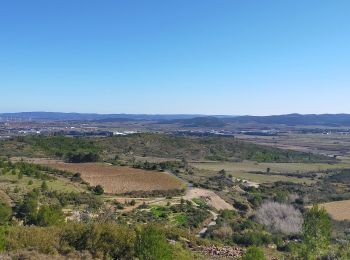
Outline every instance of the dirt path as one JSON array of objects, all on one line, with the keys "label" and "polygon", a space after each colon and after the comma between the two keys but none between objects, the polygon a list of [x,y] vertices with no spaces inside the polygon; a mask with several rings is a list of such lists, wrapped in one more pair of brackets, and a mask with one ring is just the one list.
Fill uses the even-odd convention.
[{"label": "dirt path", "polygon": [[[222,210],[227,209],[232,210],[234,209],[232,205],[228,203],[220,197],[214,192],[210,190],[199,188],[191,188],[193,189],[188,189],[185,196],[184,195],[184,199],[189,200],[191,200],[195,198],[200,198],[205,200],[209,206],[213,207],[216,210]],[[202,228],[197,235],[197,237],[203,237],[207,231],[209,227],[217,225],[216,221],[218,217],[218,213],[214,212],[215,211],[210,211],[212,218],[210,223]]]},{"label": "dirt path", "polygon": [[201,198],[206,200],[207,204],[217,210],[221,210],[226,209],[232,210],[234,209],[232,205],[228,203],[220,197],[217,194],[210,190],[199,188],[191,188],[193,189],[188,189],[188,190],[183,198],[187,200],[191,200],[195,198]]},{"label": "dirt path", "polygon": [[217,224],[216,222],[218,215],[218,214],[212,211],[209,212],[212,214],[212,221],[206,226],[201,229],[198,234],[197,237],[203,237],[207,231],[209,227],[214,226]]}]

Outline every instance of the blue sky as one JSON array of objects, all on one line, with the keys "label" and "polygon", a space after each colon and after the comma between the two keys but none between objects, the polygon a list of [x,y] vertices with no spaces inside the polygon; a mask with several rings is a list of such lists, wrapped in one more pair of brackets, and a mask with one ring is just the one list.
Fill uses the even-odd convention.
[{"label": "blue sky", "polygon": [[108,113],[150,113],[250,114],[259,115],[293,113],[350,113],[350,1],[300,0],[248,0],[178,0],[174,1],[136,0],[125,1],[117,0],[49,0],[0,1],[0,112],[35,111],[89,112]]}]

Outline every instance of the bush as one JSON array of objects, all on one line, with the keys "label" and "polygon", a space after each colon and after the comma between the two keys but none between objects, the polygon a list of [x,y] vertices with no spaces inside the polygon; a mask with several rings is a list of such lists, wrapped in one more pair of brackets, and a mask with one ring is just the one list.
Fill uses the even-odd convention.
[{"label": "bush", "polygon": [[67,193],[54,191],[50,191],[45,193],[45,196],[56,199],[60,202],[61,206],[72,205],[81,206],[79,205],[85,204],[88,206],[89,210],[96,210],[100,208],[102,206],[103,202],[101,198],[93,194],[85,192],[73,192]]},{"label": "bush", "polygon": [[303,221],[301,213],[296,209],[293,206],[276,202],[264,202],[261,206],[256,213],[255,217],[257,222],[265,226],[272,232],[280,232],[287,235],[292,234],[296,234],[300,232]]},{"label": "bush", "polygon": [[141,260],[156,260],[160,259],[165,260],[169,259],[169,260],[173,259],[172,250],[171,246],[167,242],[164,234],[157,228],[153,226],[148,226],[138,232],[136,240],[135,249],[136,256]]},{"label": "bush", "polygon": [[5,251],[7,242],[6,239],[6,237],[7,233],[6,235],[7,227],[5,226],[0,226],[0,252],[1,252]]},{"label": "bush", "polygon": [[104,190],[102,186],[100,185],[98,185],[94,187],[93,190],[95,193],[95,194],[100,195],[104,194]]},{"label": "bush", "polygon": [[257,207],[261,205],[263,200],[260,194],[251,194],[250,196],[249,194],[248,200],[252,205],[253,207]]},{"label": "bush", "polygon": [[82,251],[87,250],[95,257],[101,259],[133,259],[134,251],[135,234],[133,230],[125,226],[122,226],[111,223],[97,223],[86,225],[79,223],[71,223],[66,225],[63,229],[61,237],[61,243],[64,248],[74,250]]},{"label": "bush", "polygon": [[266,259],[262,250],[263,249],[261,249],[257,247],[249,247],[246,252],[242,259],[243,260],[264,260]]},{"label": "bush", "polygon": [[316,205],[307,211],[302,229],[303,237],[303,241],[301,255],[303,258],[312,259],[316,259],[326,253],[329,247],[331,236],[331,222],[329,216],[324,208],[320,208]]},{"label": "bush", "polygon": [[48,228],[44,228],[31,226],[29,227],[27,226],[23,227],[19,226],[17,227],[12,227],[7,231],[6,238],[6,249],[9,251],[17,251],[23,249],[28,249],[35,250],[41,253],[48,254],[53,254],[57,253],[59,246],[59,231],[56,227]]},{"label": "bush", "polygon": [[65,157],[65,161],[71,163],[81,163],[92,162],[96,162],[100,160],[99,154],[91,152],[85,153],[81,152],[77,153],[68,152]]},{"label": "bush", "polygon": [[37,215],[38,201],[38,194],[35,192],[30,192],[25,196],[24,200],[17,205],[16,210],[16,216],[24,221],[24,224],[35,224],[36,222]]},{"label": "bush", "polygon": [[41,185],[41,191],[44,192],[48,190],[48,186],[46,182],[47,181],[43,181]]},{"label": "bush", "polygon": [[236,200],[235,201],[233,206],[237,209],[241,211],[247,211],[249,209],[249,205],[246,205],[248,204],[242,201]]},{"label": "bush", "polygon": [[[118,225],[112,222],[108,223],[94,223],[86,224],[74,222],[70,222],[58,227],[12,226],[0,229],[0,248],[12,253],[26,250],[35,252],[38,254],[46,254],[45,258],[40,259],[48,259],[55,258],[51,255],[63,255],[65,259],[121,259],[158,260],[177,259],[186,260],[193,259],[190,251],[184,249],[180,244],[176,244],[174,247],[167,242],[165,234],[166,230],[161,229],[154,226],[146,226],[137,232],[137,240],[135,230],[127,225]],[[171,229],[168,234],[175,235],[187,238],[188,233],[185,231],[178,232]],[[86,258],[80,257],[70,257],[81,254],[90,255]],[[24,259],[23,257],[13,259]],[[29,259],[39,259],[35,257]]]},{"label": "bush", "polygon": [[272,242],[272,239],[271,234],[261,231],[250,230],[242,234],[234,234],[233,237],[233,241],[238,244],[246,246],[259,246],[268,244]]},{"label": "bush", "polygon": [[12,211],[11,207],[10,207],[7,205],[3,203],[0,203],[0,225],[6,225],[9,221],[12,215]]},{"label": "bush", "polygon": [[44,205],[40,207],[40,208],[37,215],[36,224],[39,226],[49,226],[61,224],[64,222],[64,216],[61,208],[57,206],[52,205],[46,206],[48,205]]}]

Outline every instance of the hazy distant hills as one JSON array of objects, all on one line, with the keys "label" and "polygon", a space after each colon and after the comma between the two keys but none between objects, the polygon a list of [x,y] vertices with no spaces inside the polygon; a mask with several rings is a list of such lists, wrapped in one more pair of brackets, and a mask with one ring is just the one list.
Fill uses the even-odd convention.
[{"label": "hazy distant hills", "polygon": [[31,120],[34,121],[81,121],[110,122],[137,121],[156,121],[162,124],[177,124],[186,127],[222,127],[228,124],[239,123],[266,124],[266,125],[279,124],[293,126],[311,125],[330,126],[350,126],[350,114],[319,114],[321,115],[311,114],[304,115],[298,114],[277,115],[267,116],[232,116],[218,115],[212,116],[193,114],[186,115],[180,114],[159,115],[139,114],[104,114],[82,113],[41,112],[21,112],[17,113],[0,113],[0,121],[12,121],[16,120],[27,121]]},{"label": "hazy distant hills", "polygon": [[311,114],[306,115],[296,114],[289,114],[287,115],[259,116],[248,116],[222,117],[220,118],[212,116],[208,117],[199,117],[188,119],[179,119],[165,122],[168,123],[173,123],[179,124],[185,127],[222,127],[228,124],[236,123],[274,125],[302,126],[304,125],[333,126],[350,126],[350,114],[323,114],[319,115]]},{"label": "hazy distant hills", "polygon": [[146,120],[151,120],[155,121],[162,120],[190,119],[191,118],[199,117],[202,115],[175,115],[160,115],[138,114],[105,114],[83,113],[73,113],[51,112],[20,112],[18,113],[0,113],[0,120],[4,121],[9,120],[22,120],[26,121],[33,120],[61,121],[91,121],[112,122],[116,121],[137,120],[141,121]]},{"label": "hazy distant hills", "polygon": [[222,127],[226,125],[227,123],[225,122],[227,118],[220,118],[213,116],[203,116],[201,117],[196,117],[188,119],[187,119],[165,120],[158,123],[165,124],[178,124],[184,127]]},{"label": "hazy distant hills", "polygon": [[241,116],[229,119],[226,119],[226,122],[248,123],[267,124],[274,124],[295,125],[311,125],[334,126],[350,126],[350,114],[319,114],[321,115],[311,114],[304,115],[298,114],[289,114],[287,115],[260,116]]}]

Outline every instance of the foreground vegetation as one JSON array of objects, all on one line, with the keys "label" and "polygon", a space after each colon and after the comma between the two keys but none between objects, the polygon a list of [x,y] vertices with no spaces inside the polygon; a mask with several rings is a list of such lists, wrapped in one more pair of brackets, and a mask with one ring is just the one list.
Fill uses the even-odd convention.
[{"label": "foreground vegetation", "polygon": [[[40,136],[19,138],[0,142],[0,151],[4,156],[0,160],[0,247],[3,258],[16,259],[64,258],[91,259],[207,259],[215,257],[232,257],[240,259],[349,259],[350,221],[332,219],[326,210],[316,204],[334,201],[350,200],[350,171],[347,163],[329,157],[256,145],[229,138],[203,138],[181,137],[156,134],[137,134],[124,137],[94,138],[44,137]],[[135,188],[135,182],[148,180],[155,184],[161,179],[152,176],[168,176],[180,187],[164,190]],[[124,184],[118,177],[132,175],[126,183],[127,188],[123,194],[110,190],[107,185]],[[38,159],[34,157],[48,157],[52,159],[63,159],[68,163]],[[197,188],[191,193],[184,189],[185,185]],[[28,161],[17,158],[26,155]],[[251,182],[250,176],[260,176]],[[111,173],[117,177],[111,181]],[[30,156],[35,164],[29,162]],[[100,182],[105,178],[107,184]],[[109,171],[117,169],[117,173]]]}]

